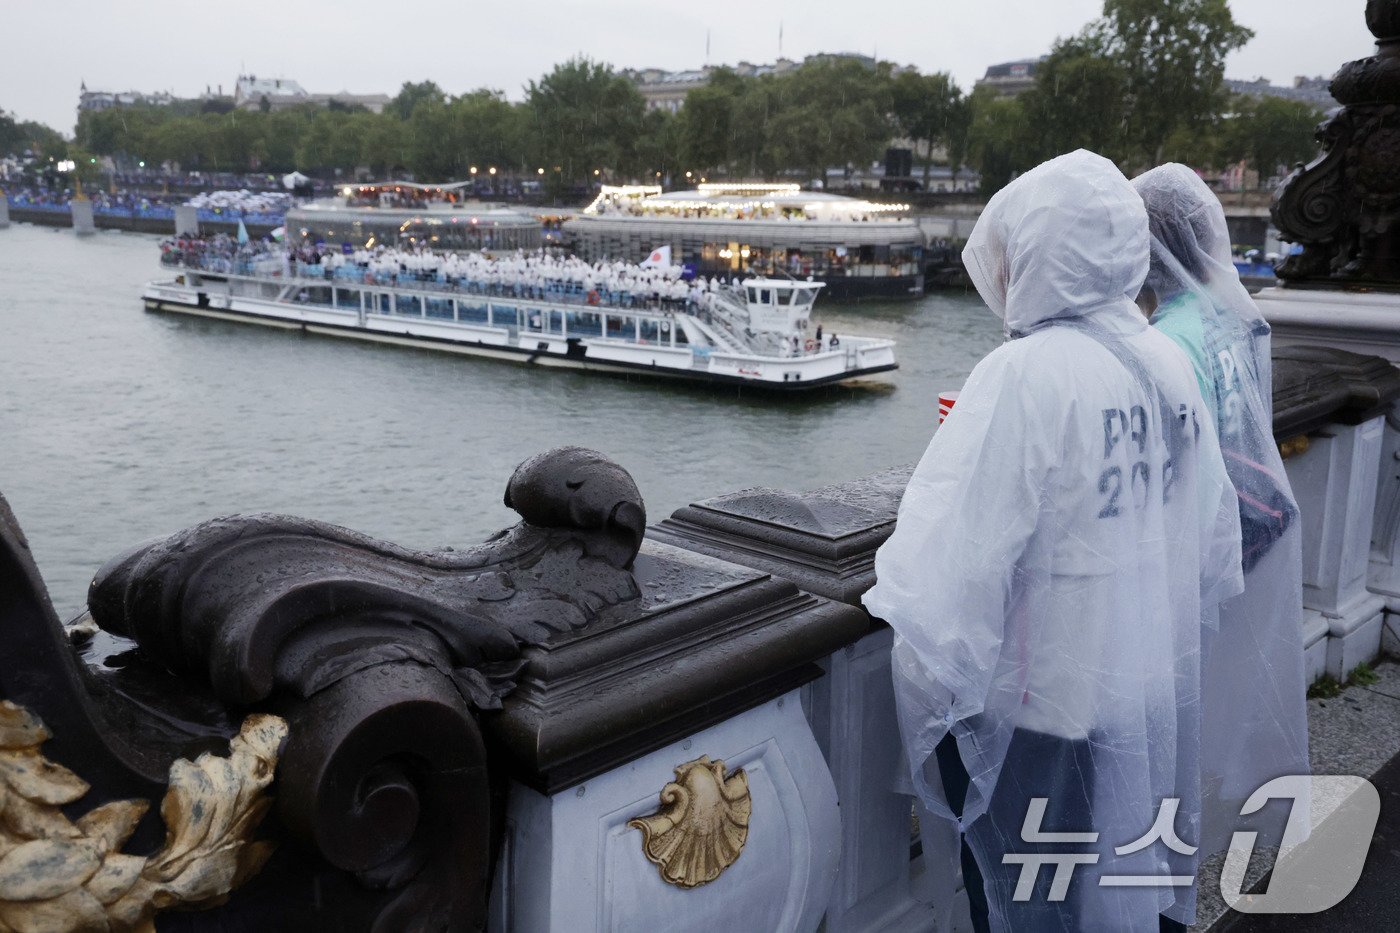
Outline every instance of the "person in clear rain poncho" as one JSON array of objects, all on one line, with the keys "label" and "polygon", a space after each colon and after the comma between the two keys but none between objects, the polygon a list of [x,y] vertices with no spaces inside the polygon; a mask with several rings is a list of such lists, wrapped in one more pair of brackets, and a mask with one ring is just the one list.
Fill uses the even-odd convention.
[{"label": "person in clear rain poncho", "polygon": [[[1020,177],[989,201],[966,246],[963,259],[983,300],[1004,320],[1008,341],[979,363],[910,479],[893,534],[875,556],[876,584],[863,598],[868,610],[894,628],[893,669],[898,716],[912,780],[926,817],[957,820],[965,839],[964,872],[977,926],[1007,931],[1061,930],[1158,931],[1160,916],[1191,923],[1198,838],[1199,655],[1203,612],[1241,588],[1239,519],[1209,413],[1183,351],[1147,323],[1134,301],[1148,271],[1149,239],[1144,203],[1113,163],[1083,150],[1053,159]],[[955,788],[939,745],[949,735],[970,782]]]},{"label": "person in clear rain poncho", "polygon": [[[1218,199],[1194,171],[1181,164],[1167,164],[1143,174],[1132,182],[1148,210],[1152,264],[1139,302],[1152,313],[1151,324],[1182,347],[1190,359],[1219,436],[1228,475],[1236,491],[1243,538],[1244,593],[1219,607],[1218,628],[1208,628],[1203,648],[1201,761],[1203,806],[1203,854],[1225,849],[1247,796],[1276,776],[1309,774],[1301,610],[1301,534],[1297,509],[1272,432],[1270,328],[1239,280],[1233,261],[1226,219]],[[1265,826],[1250,826],[1274,843],[1280,841]]]}]

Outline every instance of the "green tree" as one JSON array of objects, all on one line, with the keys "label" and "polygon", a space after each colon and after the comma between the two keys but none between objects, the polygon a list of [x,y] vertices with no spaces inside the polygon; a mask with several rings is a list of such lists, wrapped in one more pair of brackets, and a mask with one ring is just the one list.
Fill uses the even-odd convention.
[{"label": "green tree", "polygon": [[1304,102],[1274,97],[1257,97],[1241,96],[1236,98],[1233,112],[1224,122],[1221,146],[1222,154],[1230,161],[1244,161],[1261,175],[1261,182],[1277,174],[1280,169],[1309,159],[1316,153],[1315,130],[1323,115],[1318,109]]},{"label": "green tree", "polygon": [[639,172],[645,177],[649,174],[654,178],[658,172],[673,182],[684,173],[684,148],[682,144],[678,116],[666,110],[657,109],[646,112],[643,121],[643,130],[638,140],[636,157]]},{"label": "green tree", "polygon": [[893,77],[890,87],[892,116],[899,133],[913,142],[917,151],[921,143],[924,178],[926,183],[935,148],[940,145],[950,154],[955,145],[954,138],[965,133],[962,92],[949,73],[941,72],[925,75],[908,69]]},{"label": "green tree", "polygon": [[56,130],[35,121],[19,121],[12,115],[0,109],[0,155],[19,154],[27,149],[41,155],[62,158],[66,156],[69,145]]},{"label": "green tree", "polygon": [[677,117],[676,130],[684,160],[690,168],[713,174],[723,171],[734,159],[735,107],[746,91],[751,79],[742,78],[729,68],[720,68],[713,71],[707,84],[689,92]]},{"label": "green tree", "polygon": [[100,155],[121,156],[140,158],[146,156],[150,138],[156,127],[176,117],[175,113],[164,108],[148,105],[136,105],[97,111],[81,111],[75,130],[75,140],[79,145]]},{"label": "green tree", "polygon": [[1128,127],[1132,130],[1133,157],[1142,164],[1160,164],[1166,142],[1179,129],[1207,122],[1222,109],[1224,61],[1229,53],[1243,46],[1254,34],[1234,21],[1226,0],[1105,0],[1102,17],[1087,28],[1083,39],[1120,66],[1125,75],[1124,100]]},{"label": "green tree", "polygon": [[1122,158],[1132,146],[1127,127],[1129,117],[1124,102],[1128,78],[1122,66],[1090,45],[1077,39],[1058,43],[1052,53],[1037,68],[1035,86],[1021,97],[1021,104],[1026,122],[1029,146],[1021,155],[1031,164],[1018,166],[1019,170],[1066,152],[1084,147],[1115,160]]},{"label": "green tree", "polygon": [[363,114],[352,114],[328,110],[318,114],[312,119],[298,142],[295,152],[297,165],[304,171],[332,172],[336,169],[354,169],[361,161],[361,134],[366,128]]},{"label": "green tree", "polygon": [[1024,106],[1020,99],[1001,96],[989,88],[979,88],[969,97],[971,118],[967,136],[968,161],[979,173],[982,194],[990,195],[1001,189],[1018,173],[1035,163],[1035,147],[1029,134]]},{"label": "green tree", "polygon": [[509,167],[517,171],[523,170],[528,142],[524,106],[509,103],[501,91],[481,89],[456,97],[449,106],[461,147],[454,171],[455,177],[464,178],[472,165]]},{"label": "green tree", "polygon": [[734,102],[729,131],[730,171],[756,177],[773,177],[787,164],[780,164],[780,155],[770,141],[771,122],[784,110],[783,84],[774,75],[764,75],[744,81],[741,92]]},{"label": "green tree", "polygon": [[871,69],[858,60],[845,58],[815,60],[777,79],[786,105],[770,124],[770,145],[775,148],[775,161],[787,166],[799,167],[824,180],[826,168],[838,165],[846,169],[875,160],[885,148],[894,131],[890,118],[892,99],[888,66]]},{"label": "green tree", "polygon": [[556,66],[550,73],[528,85],[526,107],[533,141],[532,154],[544,167],[552,185],[572,185],[590,181],[593,168],[611,168],[630,173],[639,169],[636,144],[644,126],[645,102],[632,82],[614,73],[609,66],[580,57]]},{"label": "green tree", "polygon": [[461,156],[463,141],[448,103],[426,97],[415,105],[410,116],[403,124],[408,167],[416,179],[423,181],[438,181],[450,179]]},{"label": "green tree", "polygon": [[407,148],[402,122],[387,109],[383,114],[371,115],[372,120],[366,120],[360,132],[360,162],[368,166],[373,174],[380,177],[388,177],[401,174],[407,167]]},{"label": "green tree", "polygon": [[405,82],[397,94],[390,102],[385,110],[390,111],[401,120],[407,121],[419,105],[426,102],[442,104],[446,102],[447,95],[436,83],[430,80],[419,82]]},{"label": "green tree", "polygon": [[950,111],[946,140],[947,156],[953,180],[956,181],[959,172],[968,161],[969,136],[973,114],[971,96],[964,95],[959,97]]}]

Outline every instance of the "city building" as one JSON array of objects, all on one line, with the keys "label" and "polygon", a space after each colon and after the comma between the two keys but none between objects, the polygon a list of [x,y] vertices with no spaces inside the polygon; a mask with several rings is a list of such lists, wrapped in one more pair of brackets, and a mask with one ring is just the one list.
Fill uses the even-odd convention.
[{"label": "city building", "polygon": [[[624,69],[618,73],[634,82],[645,101],[648,110],[662,109],[674,113],[680,110],[688,92],[706,86],[717,68],[725,67],[742,77],[785,74],[810,63],[841,59],[855,59],[870,68],[875,68],[876,61],[871,55],[848,53],[817,53],[806,57],[801,62],[782,57],[771,63],[759,64],[744,61],[732,66],[705,66],[700,69],[673,71],[658,68]],[[896,66],[894,73],[899,73],[902,69]]]},{"label": "city building", "polygon": [[166,106],[178,99],[167,92],[148,93],[136,91],[113,92],[88,89],[84,81],[80,86],[79,111],[100,111],[114,108],[138,105]]},{"label": "city building", "polygon": [[374,113],[380,113],[392,98],[387,94],[354,94],[347,91],[332,93],[309,93],[297,81],[284,78],[261,78],[250,74],[239,76],[235,86],[234,107],[245,110],[266,110],[274,112],[307,105],[326,107],[334,103],[345,106],[362,106]]},{"label": "city building", "polygon": [[1330,78],[1321,77],[1296,76],[1291,86],[1274,85],[1266,78],[1261,77],[1251,81],[1228,79],[1224,82],[1231,93],[1259,97],[1273,97],[1299,101],[1310,104],[1322,110],[1330,110],[1340,105],[1332,96],[1329,89]]},{"label": "city building", "polygon": [[1036,58],[1026,59],[992,65],[988,67],[983,77],[975,83],[975,88],[987,87],[993,89],[999,96],[1016,96],[1032,88],[1035,84],[1037,67],[1048,56],[1041,56]]}]

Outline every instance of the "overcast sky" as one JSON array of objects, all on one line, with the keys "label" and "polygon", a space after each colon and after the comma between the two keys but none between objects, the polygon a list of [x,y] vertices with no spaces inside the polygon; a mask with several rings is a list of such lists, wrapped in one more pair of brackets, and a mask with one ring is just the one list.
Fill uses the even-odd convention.
[{"label": "overcast sky", "polygon": [[[968,89],[989,64],[1042,54],[1057,37],[1073,34],[1100,11],[1102,0],[780,0],[690,3],[632,0],[477,2],[470,0],[222,0],[208,3],[197,0],[0,0],[0,108],[71,133],[80,81],[100,90],[165,90],[189,97],[221,84],[228,94],[239,72],[296,79],[310,92],[395,92],[405,80],[432,79],[454,94],[486,85],[519,100],[525,83],[577,53],[621,67],[695,68],[707,63],[768,62],[778,57],[780,24],[783,54],[794,59],[822,51],[857,51],[927,70],[949,70]],[[1228,76],[1290,83],[1295,75],[1331,74],[1342,62],[1370,54],[1374,43],[1363,22],[1364,0],[1231,0],[1236,19],[1255,31],[1255,38],[1229,61]]]}]

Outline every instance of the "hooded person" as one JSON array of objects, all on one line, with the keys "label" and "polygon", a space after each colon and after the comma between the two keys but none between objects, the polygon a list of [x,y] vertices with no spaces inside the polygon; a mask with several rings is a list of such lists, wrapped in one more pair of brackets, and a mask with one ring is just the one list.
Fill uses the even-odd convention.
[{"label": "hooded person", "polygon": [[[1297,508],[1272,431],[1270,328],[1237,277],[1224,210],[1206,184],[1187,166],[1169,163],[1139,176],[1133,183],[1148,211],[1152,261],[1140,301],[1156,306],[1150,324],[1176,342],[1187,354],[1216,427],[1241,520],[1244,593],[1219,606],[1217,628],[1208,630],[1203,646],[1201,766],[1204,855],[1227,847],[1247,797],[1274,777],[1309,774],[1303,633],[1301,615],[1301,533]],[[1253,825],[1263,840],[1277,845],[1279,826]]]},{"label": "hooded person", "polygon": [[[875,556],[876,584],[863,598],[867,609],[895,630],[892,665],[899,722],[913,785],[928,819],[954,819],[964,835],[967,890],[980,928],[1021,931],[1052,930],[1158,931],[1161,914],[1186,925],[1193,921],[1198,816],[1198,687],[1202,608],[1240,591],[1239,520],[1215,434],[1189,362],[1173,342],[1148,326],[1134,302],[1148,270],[1149,240],[1144,204],[1112,162],[1082,150],[1049,161],[1017,179],[989,201],[964,250],[964,262],[985,303],[1004,320],[1008,341],[979,363],[910,479],[892,535]],[[948,735],[970,780],[965,788],[945,788],[936,748]]]}]

